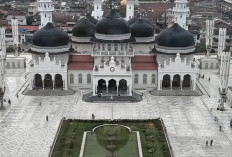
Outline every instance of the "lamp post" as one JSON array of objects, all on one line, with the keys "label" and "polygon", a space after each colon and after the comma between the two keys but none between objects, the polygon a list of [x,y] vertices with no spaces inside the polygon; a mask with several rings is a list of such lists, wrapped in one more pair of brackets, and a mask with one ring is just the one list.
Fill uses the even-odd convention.
[{"label": "lamp post", "polygon": [[220,101],[219,109],[222,111],[226,110],[225,109],[224,104],[226,101],[226,96],[228,89],[228,83],[230,67],[230,59],[231,55],[230,48],[227,46],[223,51],[221,55],[221,59],[220,72],[220,84],[219,93],[221,98]]}]

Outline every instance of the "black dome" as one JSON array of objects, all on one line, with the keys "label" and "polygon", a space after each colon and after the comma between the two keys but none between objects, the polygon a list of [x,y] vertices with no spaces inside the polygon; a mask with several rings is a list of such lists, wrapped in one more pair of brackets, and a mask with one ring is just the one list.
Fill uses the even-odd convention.
[{"label": "black dome", "polygon": [[194,40],[193,36],[190,32],[179,26],[179,24],[175,23],[174,22],[173,26],[167,29],[166,29],[160,33],[157,37],[157,43],[159,46],[172,47],[186,47],[193,46],[194,44]]},{"label": "black dome", "polygon": [[49,47],[55,47],[59,46],[68,45],[69,39],[68,34],[54,26],[53,24],[49,22],[44,27],[37,31],[35,33],[32,38],[32,44],[36,46]]},{"label": "black dome", "polygon": [[96,26],[87,19],[86,18],[82,18],[84,19],[79,23],[74,26],[72,31],[74,36],[81,37],[94,37],[95,30]]},{"label": "black dome", "polygon": [[[133,18],[129,20],[128,21],[129,25],[131,25],[138,21],[140,19],[142,19],[138,16]],[[147,19],[143,18],[142,18],[144,22],[152,26],[152,25]]]},{"label": "black dome", "polygon": [[[92,23],[96,25],[96,23],[99,21],[93,17],[88,13],[86,15],[86,19],[87,19]],[[84,18],[80,18],[82,19],[78,20],[76,24],[80,23],[83,19],[84,21]]]},{"label": "black dome", "polygon": [[131,36],[134,37],[150,37],[154,36],[153,32],[153,28],[142,19],[139,19],[138,21],[131,25],[130,24],[131,30]]},{"label": "black dome", "polygon": [[103,18],[99,21],[98,22],[96,26],[96,33],[103,34],[125,34],[130,33],[130,27],[127,21],[122,18],[121,17],[121,16],[112,9],[109,14],[105,15],[107,16]]}]

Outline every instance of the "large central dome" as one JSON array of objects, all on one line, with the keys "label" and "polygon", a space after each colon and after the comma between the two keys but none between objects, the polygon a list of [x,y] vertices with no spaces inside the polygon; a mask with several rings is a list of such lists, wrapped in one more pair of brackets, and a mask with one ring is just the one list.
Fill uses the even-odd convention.
[{"label": "large central dome", "polygon": [[170,28],[166,29],[159,34],[157,38],[157,44],[158,46],[173,47],[186,47],[193,46],[194,44],[194,39],[192,34],[188,31],[183,28],[176,23],[174,23]]},{"label": "large central dome", "polygon": [[99,21],[98,22],[96,26],[96,33],[108,35],[114,35],[125,34],[130,33],[130,27],[127,21],[122,18],[113,8],[106,16]]}]

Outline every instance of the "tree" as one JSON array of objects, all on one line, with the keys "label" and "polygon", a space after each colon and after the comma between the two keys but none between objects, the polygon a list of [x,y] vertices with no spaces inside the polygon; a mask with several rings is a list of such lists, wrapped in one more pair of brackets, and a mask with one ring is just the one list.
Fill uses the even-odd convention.
[{"label": "tree", "polygon": [[33,17],[29,17],[26,19],[27,25],[32,25],[32,24],[34,21]]},{"label": "tree", "polygon": [[196,51],[195,49],[196,53],[200,54],[198,53],[202,54],[200,53],[206,53],[206,50],[205,39],[201,39],[199,44],[198,42],[196,45]]}]

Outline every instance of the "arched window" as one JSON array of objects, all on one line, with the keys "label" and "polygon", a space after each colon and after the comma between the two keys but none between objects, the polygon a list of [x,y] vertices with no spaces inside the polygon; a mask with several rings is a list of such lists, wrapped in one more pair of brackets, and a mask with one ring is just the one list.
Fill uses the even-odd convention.
[{"label": "arched window", "polygon": [[91,74],[87,74],[87,83],[90,84],[91,82]]},{"label": "arched window", "polygon": [[72,74],[70,74],[70,84],[73,84],[74,82],[74,75]]},{"label": "arched window", "polygon": [[155,78],[156,80],[155,75],[156,74],[152,74],[151,79],[151,84],[155,84]]},{"label": "arched window", "polygon": [[78,77],[78,83],[81,84],[82,84],[82,74],[79,74]]},{"label": "arched window", "polygon": [[143,84],[147,84],[147,75],[145,73],[143,76]]},{"label": "arched window", "polygon": [[138,74],[135,74],[134,77],[134,84],[138,84],[139,78]]}]

